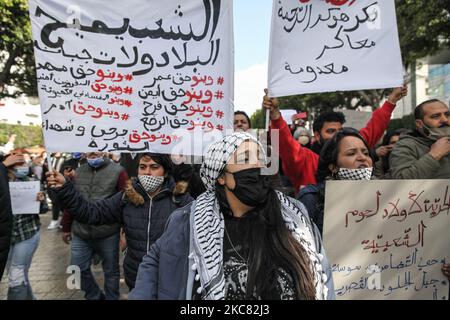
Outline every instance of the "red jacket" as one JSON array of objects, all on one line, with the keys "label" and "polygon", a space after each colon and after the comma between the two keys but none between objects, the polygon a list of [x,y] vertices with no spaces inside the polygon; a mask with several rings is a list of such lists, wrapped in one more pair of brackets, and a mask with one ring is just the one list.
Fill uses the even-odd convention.
[{"label": "red jacket", "polygon": [[[294,186],[297,192],[303,186],[310,184],[316,184],[316,174],[318,166],[319,155],[307,148],[301,146],[293,137],[287,124],[284,119],[280,115],[280,118],[271,122],[271,129],[279,129],[280,144],[279,152],[282,163],[282,167],[284,172]],[[374,111],[371,118],[365,128],[361,129],[360,133],[371,149],[378,143],[388,126],[395,105],[387,101],[381,107]]]}]

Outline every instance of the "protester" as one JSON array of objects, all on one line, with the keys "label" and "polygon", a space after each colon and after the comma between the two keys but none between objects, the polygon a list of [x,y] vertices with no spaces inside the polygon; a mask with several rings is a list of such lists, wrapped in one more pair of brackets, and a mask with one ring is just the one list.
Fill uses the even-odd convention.
[{"label": "protester", "polygon": [[301,189],[297,198],[305,205],[311,218],[316,224],[322,234],[323,229],[324,213],[325,189],[325,184],[326,180],[370,180],[372,176],[373,166],[374,160],[367,143],[357,130],[349,128],[345,128],[337,133],[331,139],[327,141],[322,149],[319,160],[317,174],[317,185],[309,185]]},{"label": "protester", "polygon": [[334,295],[330,269],[322,250],[321,241],[302,204],[276,191],[270,186],[268,177],[261,174],[261,169],[267,161],[259,159],[258,154],[263,152],[262,148],[250,134],[237,132],[210,146],[200,172],[207,191],[200,196],[195,203],[178,210],[171,218],[165,233],[152,247],[140,265],[135,289],[128,294],[130,299],[324,299]]},{"label": "protester", "polygon": [[[263,106],[268,110],[270,110],[271,128],[279,130],[280,142],[280,157],[282,161],[284,173],[287,175],[297,191],[303,186],[316,183],[315,175],[316,175],[319,156],[315,152],[303,147],[293,138],[285,121],[284,121],[278,108],[279,104],[276,98],[269,99],[266,92],[263,102]],[[366,127],[360,130],[361,135],[367,142],[370,147],[374,147],[381,138],[388,125],[391,115],[396,103],[407,94],[407,89],[406,86],[394,89],[382,107],[373,112],[371,120],[367,123]],[[336,123],[336,129],[326,135],[322,134],[323,141],[325,141],[333,136],[335,132],[342,129],[342,124]]]},{"label": "protester", "polygon": [[48,174],[49,186],[58,187],[55,191],[62,206],[68,210],[77,221],[95,225],[109,224],[118,222],[122,223],[127,242],[127,252],[123,264],[126,283],[130,290],[134,287],[138,269],[143,257],[148,251],[150,247],[161,235],[169,217],[175,209],[189,204],[192,200],[189,194],[173,195],[174,183],[171,175],[172,163],[169,156],[165,155],[149,153],[142,153],[139,158],[138,179],[128,182],[125,190],[103,200],[92,202],[87,201],[77,189],[59,173],[55,172]]},{"label": "protester", "polygon": [[245,112],[241,111],[235,111],[234,114],[234,130],[237,131],[241,131],[245,132],[252,128],[251,125],[251,121],[249,117]]},{"label": "protester", "polygon": [[[76,221],[71,222],[72,211],[68,208],[63,217],[65,227],[63,231],[63,240],[67,241],[67,237],[72,230],[71,259],[71,265],[79,265],[81,272],[81,289],[85,292],[86,300],[118,300],[120,295],[119,288],[120,275],[119,262],[119,238],[120,226],[119,221],[99,226],[94,226]],[[128,178],[124,168],[114,163],[101,152],[90,152],[86,154],[87,163],[76,169],[73,183],[82,196],[88,200],[98,200],[105,199],[124,189]],[[101,258],[104,275],[104,293],[99,287],[91,271],[91,263],[96,254]]]},{"label": "protester", "polygon": [[[51,159],[51,164],[54,169],[62,173],[64,172],[64,165],[68,160],[73,159],[79,163],[82,153],[75,153],[71,154],[67,153],[57,153],[53,153]],[[60,223],[60,219],[61,209],[58,203],[53,194],[52,190],[48,190],[48,195],[51,200],[52,219],[47,227],[48,230],[53,230],[61,228]],[[43,170],[41,179],[41,183],[46,187],[47,186],[46,175],[49,169],[48,163],[48,158],[44,156]],[[75,154],[80,155],[80,158],[75,159],[74,156]]]},{"label": "protester", "polygon": [[307,129],[303,127],[298,127],[295,131],[293,137],[294,135],[294,139],[297,140],[300,145],[307,148],[311,148],[311,135],[308,129]]},{"label": "protester", "polygon": [[416,107],[414,111],[416,126],[416,130],[409,134],[401,136],[391,154],[390,158],[391,176],[395,179],[450,179],[450,111],[447,105],[440,100],[432,99],[423,102]]},{"label": "protester", "polygon": [[[315,222],[322,233],[324,217],[325,187],[326,180],[369,180],[373,179],[373,170],[374,156],[370,151],[368,144],[356,130],[351,128],[344,128],[344,130],[339,132],[330,140],[325,144],[320,155],[317,174],[318,185],[310,185],[302,189],[299,194],[298,198],[306,207],[313,221]],[[444,274],[450,279],[450,262],[443,265],[442,270]]]},{"label": "protester", "polygon": [[307,116],[306,112],[302,113],[296,114],[291,117],[291,121],[292,121],[289,127],[293,135],[298,128],[305,128],[306,124],[305,118],[306,120]]},{"label": "protester", "polygon": [[38,180],[41,180],[43,171],[43,163],[44,159],[40,156],[35,156],[32,161],[31,170]]},{"label": "protester", "polygon": [[446,263],[442,268],[442,270],[444,274],[448,279],[450,282],[450,263]]},{"label": "protester", "polygon": [[311,147],[312,151],[319,155],[324,144],[333,137],[336,132],[342,130],[343,125],[346,121],[345,116],[342,112],[329,111],[321,114],[314,120],[313,125],[313,130],[315,142]]},{"label": "protester", "polygon": [[86,154],[84,153],[78,152],[74,152],[70,155],[72,156],[71,159],[75,160],[77,163],[77,167],[78,167],[86,163],[87,163]]},{"label": "protester", "polygon": [[[11,236],[11,246],[8,259],[8,287],[7,300],[31,300],[35,299],[31,286],[28,275],[33,256],[38,246],[40,239],[40,220],[38,214],[15,214],[13,217],[13,226]],[[8,169],[8,173],[9,181],[32,181],[37,179],[31,177],[31,172],[30,168],[26,162],[18,162]],[[39,213],[44,213],[48,211],[45,199],[45,193],[39,192],[36,197],[40,204]]]},{"label": "protester", "polygon": [[7,171],[8,167],[12,167],[16,164],[20,164],[24,162],[23,155],[19,154],[8,154],[6,158],[3,158],[0,164],[0,282],[4,272],[5,266],[8,259],[8,255],[10,248],[10,244],[13,221],[9,190],[8,178]]},{"label": "protester", "polygon": [[[51,189],[49,191],[49,195],[52,199],[52,219],[47,228],[48,230],[52,230],[62,228],[60,221],[60,215],[61,209]],[[74,179],[75,174],[75,170],[79,167],[79,159],[73,158],[63,161],[60,171],[66,178]]]},{"label": "protester", "polygon": [[120,165],[125,168],[125,169],[127,173],[130,178],[137,178],[138,174],[139,160],[137,154],[129,153],[122,153],[120,159]]},{"label": "protester", "polygon": [[374,170],[374,175],[379,179],[391,179],[389,171],[389,160],[391,152],[399,138],[401,134],[406,134],[409,130],[404,128],[399,129],[387,131],[384,137],[380,146],[376,148],[375,153],[378,159],[375,163]]}]

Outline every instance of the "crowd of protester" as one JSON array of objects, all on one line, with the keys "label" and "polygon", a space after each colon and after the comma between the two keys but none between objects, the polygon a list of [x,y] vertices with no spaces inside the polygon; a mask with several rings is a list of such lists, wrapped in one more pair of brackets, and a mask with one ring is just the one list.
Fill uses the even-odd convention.
[{"label": "crowd of protester", "polygon": [[[280,171],[269,176],[263,173],[268,161],[265,148],[251,133],[251,120],[245,112],[237,111],[234,118],[234,133],[211,145],[199,164],[190,164],[184,156],[151,153],[125,154],[94,152],[53,153],[50,157],[51,165],[45,152],[31,153],[24,149],[14,148],[14,135],[1,149],[0,178],[0,279],[6,269],[8,281],[7,298],[12,300],[35,299],[28,275],[40,238],[40,214],[52,214],[51,222],[46,228],[51,232],[61,232],[61,241],[70,244],[71,263],[81,269],[81,288],[88,300],[119,300],[119,254],[124,253],[123,270],[130,299],[335,299],[332,272],[322,242],[323,223],[327,213],[324,209],[326,180],[417,179],[450,179],[450,110],[444,102],[437,100],[423,101],[414,110],[416,130],[399,129],[387,131],[395,104],[407,94],[406,86],[394,89],[361,130],[345,127],[345,118],[342,112],[327,112],[317,116],[310,130],[303,120],[289,127],[280,112],[278,100],[264,95],[263,106],[270,116],[270,130],[279,130]],[[40,204],[39,214],[12,214],[8,181],[40,181],[41,191],[35,195]],[[91,272],[91,265],[97,260],[101,261],[105,281],[102,289]],[[450,279],[450,263],[442,266],[443,273]]]}]

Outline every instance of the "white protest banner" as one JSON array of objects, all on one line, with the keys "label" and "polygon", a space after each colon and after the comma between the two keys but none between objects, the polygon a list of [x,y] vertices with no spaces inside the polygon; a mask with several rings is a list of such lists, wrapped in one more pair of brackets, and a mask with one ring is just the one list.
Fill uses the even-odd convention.
[{"label": "white protest banner", "polygon": [[280,112],[282,116],[285,120],[288,125],[291,125],[293,121],[292,118],[293,116],[297,114],[297,111],[293,109],[281,109]]},{"label": "white protest banner", "polygon": [[11,182],[9,183],[11,202],[13,214],[38,214],[39,212],[40,203],[37,199],[37,195],[40,191],[40,181],[28,181],[26,182]]},{"label": "white protest banner", "polygon": [[274,97],[307,93],[399,87],[403,82],[403,73],[397,29],[394,0],[375,1],[371,0],[273,0],[273,6],[269,63],[269,96]]},{"label": "white protest banner", "polygon": [[447,300],[449,289],[448,280],[441,271],[442,265],[450,260],[450,180],[383,180],[381,181],[328,181],[326,185],[326,196],[324,220],[324,244],[328,258],[332,267],[335,290],[337,299],[414,299]]},{"label": "white protest banner", "polygon": [[335,110],[343,113],[345,117],[345,122],[344,126],[354,128],[360,130],[365,127],[371,118],[372,117],[372,113],[371,112],[352,110]]},{"label": "white protest banner", "polygon": [[45,1],[29,0],[37,70],[38,88],[42,110],[44,135],[47,150],[52,151],[158,152],[201,155],[205,146],[224,134],[225,130],[233,128],[233,63],[232,2],[216,0],[187,0],[182,2],[173,0],[116,0],[102,1],[80,0],[51,0]]}]

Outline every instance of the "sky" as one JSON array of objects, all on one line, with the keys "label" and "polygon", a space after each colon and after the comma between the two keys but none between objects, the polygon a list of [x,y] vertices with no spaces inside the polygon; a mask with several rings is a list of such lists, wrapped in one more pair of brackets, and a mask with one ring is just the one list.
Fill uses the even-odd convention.
[{"label": "sky", "polygon": [[272,4],[272,0],[233,0],[235,55],[235,76],[234,109],[235,111],[239,110],[244,111],[250,116],[261,107],[262,98],[264,93],[263,89],[267,87],[267,76],[271,18]]}]

